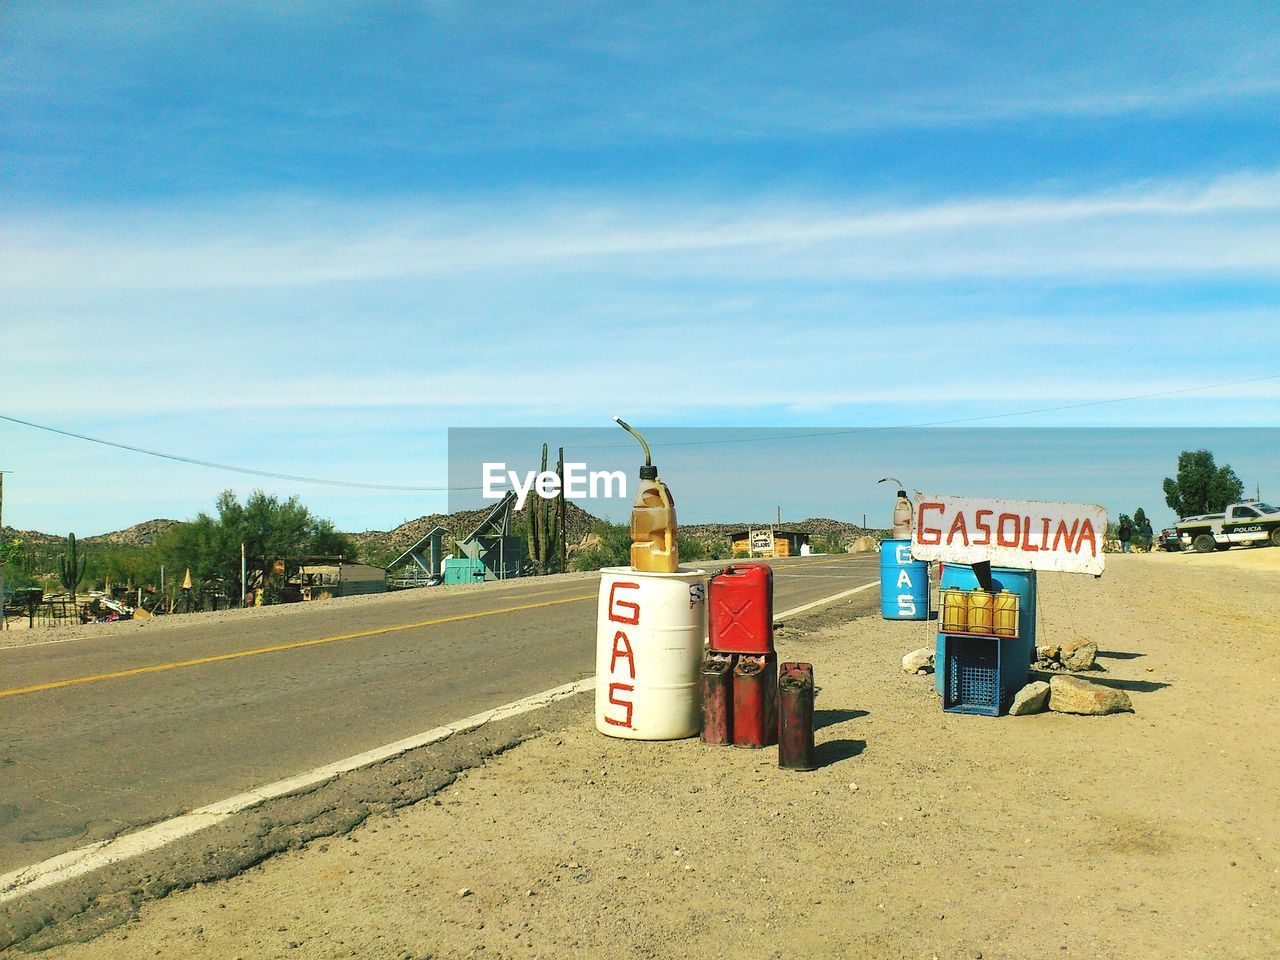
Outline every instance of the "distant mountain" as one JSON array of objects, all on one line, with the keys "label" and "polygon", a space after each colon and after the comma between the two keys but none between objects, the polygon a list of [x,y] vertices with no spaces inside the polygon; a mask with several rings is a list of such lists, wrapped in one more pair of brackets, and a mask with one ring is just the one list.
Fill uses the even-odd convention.
[{"label": "distant mountain", "polygon": [[[773,525],[779,529],[809,534],[814,541],[820,538],[837,539],[847,547],[861,537],[881,538],[889,531],[863,527],[854,524],[827,518],[809,518],[801,521],[789,521]],[[680,532],[704,540],[727,538],[730,534],[749,529],[768,529],[770,522],[730,524],[721,523],[680,525]]]},{"label": "distant mountain", "polygon": [[[152,544],[164,533],[180,522],[169,519],[153,519],[116,531],[104,534],[79,538],[84,545],[105,544],[137,546],[147,546]],[[52,546],[65,542],[66,536],[46,533],[38,531],[18,530],[7,526],[0,529],[0,538],[7,540],[20,539],[29,546]]]},{"label": "distant mountain", "polygon": [[19,530],[8,526],[0,527],[0,540],[7,542],[20,539],[24,544],[31,546],[50,546],[63,541],[65,537],[58,536],[30,530]]},{"label": "distant mountain", "polygon": [[169,519],[154,519],[131,526],[125,529],[97,536],[85,538],[85,544],[104,543],[137,546],[147,546],[152,544],[162,535],[181,522]]},{"label": "distant mountain", "polygon": [[[447,514],[432,514],[408,521],[389,531],[348,532],[346,536],[357,546],[360,556],[376,563],[388,562],[410,547],[436,526],[445,527],[444,546],[446,552],[451,549],[454,541],[470,534],[490,512],[490,507]],[[583,541],[599,519],[569,500],[566,505],[567,542],[572,545]],[[516,511],[515,518],[517,523],[527,511],[531,500],[524,511]]]},{"label": "distant mountain", "polygon": [[[361,557],[376,563],[387,563],[406,550],[437,525],[445,528],[444,546],[447,552],[455,540],[469,534],[487,514],[487,508],[448,514],[433,514],[409,521],[390,531],[369,531],[346,534],[357,545]],[[862,537],[880,538],[888,532],[826,518],[811,518],[801,521],[783,523],[781,529],[807,533],[814,539],[824,538],[837,540],[848,547]],[[681,524],[680,533],[703,541],[726,540],[729,534],[751,528],[769,527],[769,522],[727,524]],[[571,547],[584,542],[599,519],[572,502],[567,502],[568,542]]]},{"label": "distant mountain", "polygon": [[[454,540],[468,535],[487,515],[489,507],[450,514],[432,514],[408,521],[389,531],[350,532],[346,534],[356,546],[361,558],[369,562],[385,564],[407,549],[437,525],[446,528],[445,551],[451,550]],[[802,521],[783,523],[780,528],[809,534],[814,538],[838,539],[848,546],[859,538],[883,536],[887,531],[864,528],[857,525],[827,518],[810,518]],[[86,546],[101,545],[148,546],[181,521],[167,519],[153,519],[114,532],[82,538]],[[731,533],[746,529],[768,527],[768,522],[728,524],[681,524],[680,533],[707,541],[725,539]],[[566,505],[568,544],[575,545],[585,540],[599,519],[570,500]],[[65,536],[3,527],[0,534],[5,540],[20,539],[34,548],[56,546],[64,541]],[[517,523],[523,512],[516,512]]]}]

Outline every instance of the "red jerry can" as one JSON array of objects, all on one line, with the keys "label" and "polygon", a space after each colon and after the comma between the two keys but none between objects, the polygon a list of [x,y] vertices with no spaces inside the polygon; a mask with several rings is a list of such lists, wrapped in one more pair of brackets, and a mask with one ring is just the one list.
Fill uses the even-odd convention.
[{"label": "red jerry can", "polygon": [[808,663],[785,663],[781,666],[778,684],[779,746],[779,767],[795,770],[812,770],[817,766],[815,753],[813,716],[815,691],[812,665]]},{"label": "red jerry can", "polygon": [[732,734],[734,746],[763,747],[776,744],[778,732],[777,709],[777,654],[769,653],[762,655],[739,655],[733,672],[733,703]]},{"label": "red jerry can", "polygon": [[711,579],[708,593],[709,645],[712,650],[724,653],[768,654],[773,652],[773,571],[767,564],[745,564],[727,567]]},{"label": "red jerry can", "polygon": [[708,651],[704,656],[700,674],[703,713],[702,742],[713,745],[728,745],[732,743],[733,685],[734,655]]}]

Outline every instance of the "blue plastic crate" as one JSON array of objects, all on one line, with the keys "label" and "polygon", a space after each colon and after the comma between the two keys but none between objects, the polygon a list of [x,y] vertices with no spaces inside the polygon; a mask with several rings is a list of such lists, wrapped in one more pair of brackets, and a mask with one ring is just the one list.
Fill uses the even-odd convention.
[{"label": "blue plastic crate", "polygon": [[1018,690],[1027,683],[1029,671],[1027,643],[1018,638],[1002,638],[957,634],[940,634],[943,657],[941,668],[943,687],[943,710],[949,712],[999,716]]}]

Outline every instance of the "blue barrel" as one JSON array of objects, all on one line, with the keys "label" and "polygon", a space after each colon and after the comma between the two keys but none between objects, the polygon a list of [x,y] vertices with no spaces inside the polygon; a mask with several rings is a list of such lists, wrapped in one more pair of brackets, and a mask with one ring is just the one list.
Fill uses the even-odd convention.
[{"label": "blue barrel", "polygon": [[[1014,662],[1025,660],[1029,668],[1036,646],[1036,571],[997,567],[991,569],[994,590],[1007,590],[1019,596],[1018,638],[1004,638],[999,642],[1017,644],[1024,656],[1014,658]],[[980,584],[971,566],[945,563],[940,581],[940,590],[955,587],[965,590],[977,589]],[[939,695],[943,693],[942,642],[939,632],[935,654],[935,687]],[[1025,678],[1017,687],[1025,685]]]},{"label": "blue barrel", "polygon": [[925,561],[914,560],[911,555],[911,541],[906,539],[887,539],[881,542],[880,559],[881,580],[880,585],[882,617],[891,620],[925,620],[930,616],[928,565]]}]

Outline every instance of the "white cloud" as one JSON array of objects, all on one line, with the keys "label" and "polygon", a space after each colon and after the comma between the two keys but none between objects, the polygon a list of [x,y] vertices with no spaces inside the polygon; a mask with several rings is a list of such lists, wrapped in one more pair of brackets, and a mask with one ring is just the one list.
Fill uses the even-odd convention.
[{"label": "white cloud", "polygon": [[445,277],[484,271],[636,274],[656,272],[665,277],[757,275],[866,279],[890,274],[908,279],[957,276],[1071,276],[1280,272],[1280,171],[1231,175],[1207,182],[1151,182],[1091,194],[994,197],[891,206],[866,200],[827,204],[778,198],[707,207],[688,202],[605,202],[554,198],[497,205],[448,205],[429,199],[342,205],[297,201],[247,201],[230,211],[155,209],[141,213],[100,210],[36,219],[10,217],[4,228],[9,247],[3,284],[9,288],[97,289],[238,288]]}]

